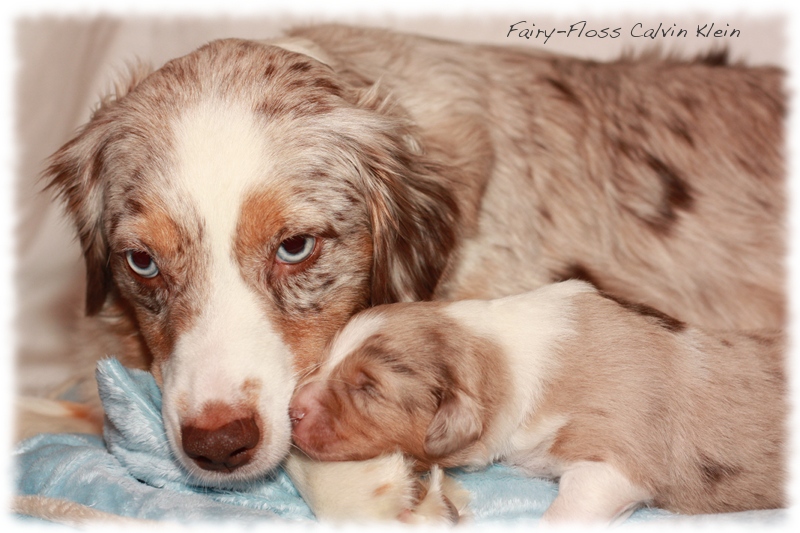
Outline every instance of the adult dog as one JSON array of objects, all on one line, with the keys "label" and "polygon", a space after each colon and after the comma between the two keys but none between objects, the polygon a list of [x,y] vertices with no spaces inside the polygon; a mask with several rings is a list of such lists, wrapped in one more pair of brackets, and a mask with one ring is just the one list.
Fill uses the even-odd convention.
[{"label": "adult dog", "polygon": [[[151,369],[163,391],[165,424],[176,456],[201,483],[225,485],[262,476],[287,457],[291,431],[287,408],[297,378],[314,367],[332,335],[357,311],[378,304],[402,301],[500,297],[568,278],[586,279],[606,292],[654,307],[692,325],[729,329],[781,326],[785,318],[784,267],[783,95],[781,70],[727,65],[720,54],[688,61],[647,57],[599,63],[514,49],[451,43],[375,30],[327,26],[296,30],[279,43],[217,40],[154,71],[140,68],[103,101],[88,124],[52,157],[46,173],[74,221],[85,254],[88,282],[85,350],[89,359],[115,353],[127,364]],[[300,485],[312,486],[317,465],[304,463]]]}]

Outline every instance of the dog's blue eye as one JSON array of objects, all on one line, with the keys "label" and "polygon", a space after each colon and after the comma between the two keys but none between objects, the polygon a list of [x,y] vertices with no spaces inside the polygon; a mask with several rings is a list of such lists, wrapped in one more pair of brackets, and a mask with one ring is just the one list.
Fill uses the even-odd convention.
[{"label": "dog's blue eye", "polygon": [[296,264],[306,260],[311,256],[314,251],[316,243],[316,238],[311,236],[294,236],[282,242],[276,254],[277,259],[283,263],[292,264]]},{"label": "dog's blue eye", "polygon": [[147,252],[135,250],[128,250],[126,253],[126,258],[129,266],[133,272],[142,277],[150,279],[156,277],[159,273],[159,269],[158,267],[152,258]]}]

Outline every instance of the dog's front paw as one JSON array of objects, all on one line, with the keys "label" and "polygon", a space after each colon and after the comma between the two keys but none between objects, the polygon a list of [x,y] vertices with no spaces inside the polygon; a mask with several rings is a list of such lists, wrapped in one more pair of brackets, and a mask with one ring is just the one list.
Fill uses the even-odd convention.
[{"label": "dog's front paw", "polygon": [[396,520],[411,523],[455,523],[466,507],[468,497],[455,481],[445,476],[441,470],[435,468],[429,476],[421,480],[413,470],[411,462],[400,453],[365,461],[343,462],[316,462],[297,453],[290,456],[285,466],[296,487],[319,520],[337,522],[362,522]]}]

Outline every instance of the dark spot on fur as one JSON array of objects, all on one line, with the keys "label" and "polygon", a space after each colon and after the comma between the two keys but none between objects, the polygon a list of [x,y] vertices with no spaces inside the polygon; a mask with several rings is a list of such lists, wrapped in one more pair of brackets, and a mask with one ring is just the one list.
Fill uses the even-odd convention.
[{"label": "dark spot on fur", "polygon": [[331,287],[335,282],[335,278],[331,277],[326,277],[326,278],[322,280],[319,286],[320,290],[325,290]]},{"label": "dark spot on fur", "polygon": [[285,114],[287,109],[285,104],[283,101],[276,99],[268,99],[258,104],[255,109],[256,113],[264,115],[270,118],[280,116]]},{"label": "dark spot on fur", "polygon": [[115,236],[119,225],[122,219],[122,213],[114,213],[110,215],[109,222],[109,236]]},{"label": "dark spot on fur", "polygon": [[341,96],[342,91],[341,87],[337,84],[331,79],[327,78],[316,78],[312,81],[311,86],[318,89],[323,89],[329,93],[335,96]]},{"label": "dark spot on fur", "polygon": [[693,198],[689,184],[682,178],[678,174],[675,170],[651,154],[647,154],[646,163],[656,172],[663,184],[666,192],[666,201],[671,209],[678,209],[687,210],[691,208],[693,204]]},{"label": "dark spot on fur", "polygon": [[583,105],[581,101],[572,89],[559,80],[552,78],[545,78],[545,81],[555,89],[561,94],[563,100],[567,101],[575,105],[583,107]]},{"label": "dark spot on fur", "polygon": [[654,319],[656,324],[671,332],[676,333],[683,331],[686,327],[685,323],[652,307],[645,304],[631,302],[622,298],[603,292],[598,293],[605,298],[615,302],[627,310],[648,318]]},{"label": "dark spot on fur", "polygon": [[600,289],[600,284],[597,278],[588,268],[578,262],[567,265],[564,269],[554,273],[551,278],[553,282],[560,282],[575,279],[587,282],[594,286],[596,288]]},{"label": "dark spot on fur", "polygon": [[767,347],[771,347],[777,342],[776,338],[769,335],[766,335],[753,332],[748,332],[743,335],[761,346]]},{"label": "dark spot on fur", "polygon": [[694,139],[690,133],[686,124],[681,120],[677,119],[667,126],[673,134],[684,142],[690,147],[694,147],[695,143]]},{"label": "dark spot on fur", "polygon": [[658,207],[659,217],[645,219],[646,223],[657,233],[668,234],[677,219],[677,210],[687,211],[693,207],[694,200],[690,185],[679,175],[677,171],[652,154],[646,153],[643,160],[655,173],[662,185],[663,193],[661,202]]},{"label": "dark spot on fur", "polygon": [[125,208],[128,213],[135,215],[139,215],[143,213],[145,209],[143,204],[138,200],[134,198],[129,196],[125,201]]},{"label": "dark spot on fur", "polygon": [[729,66],[729,51],[726,47],[722,49],[712,50],[702,54],[695,59],[695,63],[701,64],[714,67],[723,66]]},{"label": "dark spot on fur", "polygon": [[629,159],[633,159],[635,154],[634,148],[628,143],[618,138],[613,138],[612,141],[616,150],[617,151]]},{"label": "dark spot on fur", "polygon": [[740,155],[736,155],[735,158],[736,164],[746,173],[754,177],[759,178],[763,176],[768,175],[768,173],[762,170],[756,170],[756,166],[757,162],[748,159]]},{"label": "dark spot on fur", "polygon": [[699,467],[703,481],[709,486],[713,486],[723,481],[728,478],[733,477],[741,473],[741,468],[722,464],[702,454],[701,453]]},{"label": "dark spot on fur", "polygon": [[344,200],[352,206],[358,205],[363,202],[363,199],[350,191],[346,191],[344,196]]},{"label": "dark spot on fur", "polygon": [[685,95],[677,97],[677,101],[681,103],[693,116],[697,108],[701,106],[701,103],[699,99],[693,96],[689,95]]},{"label": "dark spot on fur", "polygon": [[730,347],[734,345],[729,341],[725,339],[723,339],[720,341],[722,345],[726,347]]},{"label": "dark spot on fur", "polygon": [[459,385],[459,381],[449,364],[445,361],[436,361],[434,365],[435,367],[435,374],[438,380],[443,386],[444,390],[438,391],[437,395],[440,401],[443,400],[448,390],[451,390],[455,388]]},{"label": "dark spot on fur", "polygon": [[438,351],[445,351],[448,344],[446,335],[434,327],[429,327],[420,332],[420,337],[423,341],[423,344],[432,348]]},{"label": "dark spot on fur", "polygon": [[407,375],[415,375],[416,373],[413,368],[405,364],[397,362],[391,365],[392,371],[396,373]]},{"label": "dark spot on fur", "polygon": [[[639,102],[635,102],[633,105],[636,112],[638,116],[642,119],[646,119],[650,118],[651,114],[650,110]],[[630,126],[634,126],[633,124]]]},{"label": "dark spot on fur", "polygon": [[305,62],[297,62],[299,63],[294,63],[287,68],[291,72],[296,72],[301,73],[308,72],[312,67],[311,63]]}]

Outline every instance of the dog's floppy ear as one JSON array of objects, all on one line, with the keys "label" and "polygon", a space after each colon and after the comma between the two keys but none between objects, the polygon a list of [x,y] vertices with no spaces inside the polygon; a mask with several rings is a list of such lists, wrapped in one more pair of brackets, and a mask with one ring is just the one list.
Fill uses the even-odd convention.
[{"label": "dog's floppy ear", "polygon": [[443,457],[463,449],[478,439],[483,431],[483,426],[480,406],[476,400],[463,391],[457,389],[454,391],[445,393],[433,418],[428,427],[424,443],[424,452],[432,458]]},{"label": "dog's floppy ear", "polygon": [[394,170],[379,170],[375,173],[381,176],[382,183],[368,197],[373,239],[373,262],[371,288],[371,303],[375,305],[397,302],[426,300],[430,299],[445,268],[451,251],[455,243],[455,222],[456,204],[450,193],[440,184],[413,171],[407,173],[401,168]]},{"label": "dog's floppy ear", "polygon": [[456,241],[456,229],[459,216],[459,207],[452,192],[446,185],[441,168],[425,157],[406,118],[392,116],[390,105],[378,95],[378,90],[373,87],[359,102],[360,107],[374,110],[381,124],[358,148],[364,193],[369,214],[373,240],[373,261],[371,287],[371,305],[407,301],[430,300],[444,270]]},{"label": "dog's floppy ear", "polygon": [[141,64],[130,68],[130,73],[118,82],[113,93],[104,98],[88,123],[84,125],[75,137],[69,141],[50,157],[42,178],[48,180],[47,188],[55,191],[65,204],[67,212],[75,224],[84,255],[87,273],[86,313],[90,315],[97,314],[103,307],[111,287],[111,275],[108,266],[108,249],[103,227],[104,188],[102,176],[105,170],[105,149],[113,136],[114,124],[113,110],[119,100],[139,83],[152,69],[145,65]]}]

